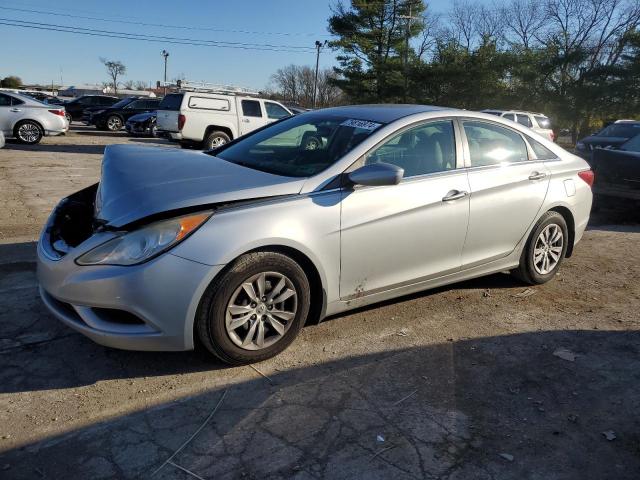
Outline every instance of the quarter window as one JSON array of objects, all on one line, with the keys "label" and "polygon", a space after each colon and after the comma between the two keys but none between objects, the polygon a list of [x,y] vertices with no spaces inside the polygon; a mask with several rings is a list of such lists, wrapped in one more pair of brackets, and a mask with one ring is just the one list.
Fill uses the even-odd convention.
[{"label": "quarter window", "polygon": [[262,113],[259,101],[251,100],[242,100],[241,104],[244,116],[253,117],[262,117]]},{"label": "quarter window", "polygon": [[0,106],[10,106],[11,104],[11,97],[8,96],[0,93]]},{"label": "quarter window", "polygon": [[528,161],[528,154],[526,145],[521,135],[507,128],[489,123],[473,121],[465,121],[463,124],[469,148],[470,156],[470,163],[471,167],[494,165],[506,163]]},{"label": "quarter window", "polygon": [[527,139],[531,147],[535,154],[537,159],[541,160],[545,160],[556,159],[558,156],[546,147],[539,142],[527,136]]},{"label": "quarter window", "polygon": [[393,137],[382,145],[366,155],[364,164],[388,163],[404,168],[404,177],[408,177],[456,169],[455,139],[452,121],[433,121],[410,129]]}]

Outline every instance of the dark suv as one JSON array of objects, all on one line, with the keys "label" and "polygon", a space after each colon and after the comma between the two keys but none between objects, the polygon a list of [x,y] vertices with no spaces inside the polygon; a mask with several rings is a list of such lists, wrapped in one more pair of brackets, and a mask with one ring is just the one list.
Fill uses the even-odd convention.
[{"label": "dark suv", "polygon": [[600,131],[592,135],[586,137],[580,140],[576,144],[575,153],[590,162],[593,149],[600,148],[617,149],[623,144],[640,133],[640,121],[626,120],[619,120],[610,124]]},{"label": "dark suv", "polygon": [[135,115],[146,112],[151,112],[156,110],[161,100],[160,98],[127,97],[107,108],[92,112],[87,122],[94,125],[99,129],[104,130],[117,131],[121,129],[129,118]]},{"label": "dark suv", "polygon": [[111,106],[118,101],[117,97],[101,95],[88,95],[79,97],[64,104],[67,118],[70,122],[73,120],[81,120],[84,110],[88,108],[105,107]]}]

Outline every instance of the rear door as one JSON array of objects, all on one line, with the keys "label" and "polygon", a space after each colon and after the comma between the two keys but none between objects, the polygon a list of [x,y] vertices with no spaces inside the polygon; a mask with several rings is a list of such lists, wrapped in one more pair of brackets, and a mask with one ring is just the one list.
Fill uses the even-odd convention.
[{"label": "rear door", "polygon": [[180,93],[170,94],[165,96],[158,106],[156,125],[159,130],[171,132],[178,132],[178,118],[184,94]]},{"label": "rear door", "polygon": [[255,99],[239,98],[239,104],[240,134],[243,135],[252,131],[262,126],[267,123],[267,119],[264,113],[262,105],[260,100]]},{"label": "rear door", "polygon": [[0,92],[0,130],[6,134],[11,135],[12,120],[11,120],[14,115],[14,112],[11,112],[11,97]]},{"label": "rear door", "polygon": [[542,159],[537,159],[520,133],[503,125],[483,120],[465,119],[461,121],[465,150],[465,163],[467,167],[470,189],[470,211],[468,232],[462,256],[462,266],[467,268],[503,257],[511,253],[526,233],[538,214],[546,196],[550,178],[550,172]]}]

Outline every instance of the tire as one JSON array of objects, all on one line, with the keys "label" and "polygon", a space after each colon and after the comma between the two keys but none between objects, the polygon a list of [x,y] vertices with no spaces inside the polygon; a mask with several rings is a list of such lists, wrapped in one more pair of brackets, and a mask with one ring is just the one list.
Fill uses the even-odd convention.
[{"label": "tire", "polygon": [[311,136],[306,139],[304,147],[304,150],[316,150],[322,147],[322,142],[321,138],[313,136]]},{"label": "tire", "polygon": [[65,117],[67,120],[69,124],[70,126],[72,121],[73,120],[71,114],[67,113],[65,113]]},{"label": "tire", "polygon": [[227,143],[231,140],[229,136],[225,133],[221,131],[214,131],[207,135],[203,142],[203,150],[211,150],[219,147],[226,143]]},{"label": "tire", "polygon": [[[288,256],[274,252],[255,252],[241,256],[218,278],[208,288],[202,298],[196,316],[195,332],[201,345],[209,352],[224,362],[233,365],[243,365],[266,360],[285,350],[293,341],[306,321],[310,306],[310,289],[309,282],[302,268]],[[263,284],[263,297],[252,303],[244,286],[250,281],[255,294],[259,294],[258,280],[250,280],[263,275],[266,280]],[[270,302],[270,296],[275,300],[287,296],[283,302]],[[242,310],[231,313],[233,308]],[[276,319],[278,324],[273,323],[272,318]],[[260,336],[262,327],[262,347]],[[290,319],[285,320],[285,313]],[[273,325],[278,326],[279,333]]]},{"label": "tire", "polygon": [[106,128],[110,131],[119,131],[123,126],[123,122],[121,118],[117,115],[112,115],[107,118],[106,123]]},{"label": "tire", "polygon": [[[546,283],[555,276],[566,254],[570,237],[566,222],[562,215],[554,211],[547,211],[540,219],[530,234],[522,254],[519,267],[513,272],[515,276],[525,282],[533,285]],[[561,235],[558,240],[554,241],[559,231]],[[545,237],[547,242],[545,246]]]},{"label": "tire", "polygon": [[44,135],[44,133],[41,127],[37,122],[30,120],[24,120],[17,123],[14,128],[14,136],[20,143],[34,145],[39,143]]}]

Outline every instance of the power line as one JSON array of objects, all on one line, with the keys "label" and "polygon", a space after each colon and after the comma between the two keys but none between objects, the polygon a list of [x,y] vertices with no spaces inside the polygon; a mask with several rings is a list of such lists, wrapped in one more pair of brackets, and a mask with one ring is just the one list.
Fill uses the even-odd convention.
[{"label": "power line", "polygon": [[[29,13],[34,13],[72,18],[114,23],[119,23],[142,26],[146,26],[177,29],[196,30],[231,33],[236,33],[266,35],[301,36],[318,36],[317,34],[311,33],[283,32],[274,32],[254,31],[235,29],[224,29],[208,27],[179,25],[174,25],[136,21],[120,19],[113,19],[89,16],[86,16],[49,11],[11,7],[3,7],[4,10],[8,10]],[[319,35],[322,36],[330,36],[328,35]]]},{"label": "power line", "polygon": [[32,22],[15,19],[5,18],[0,18],[0,24],[15,27],[70,33],[101,37],[164,43],[199,46],[205,46],[223,48],[232,48],[248,50],[275,51],[280,52],[303,53],[311,52],[315,49],[311,47],[271,44],[260,44],[250,43],[207,40],[142,34],[95,29],[37,22]]}]

